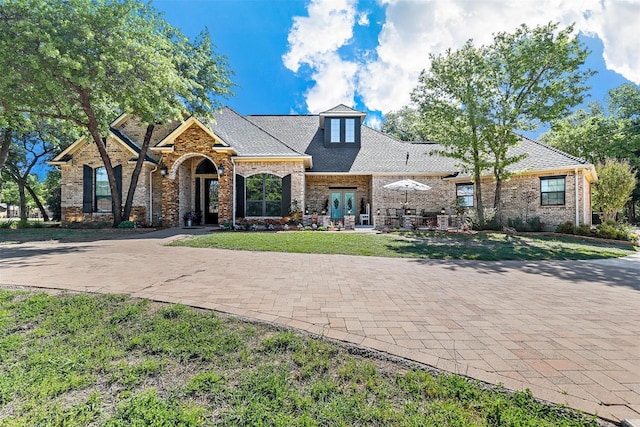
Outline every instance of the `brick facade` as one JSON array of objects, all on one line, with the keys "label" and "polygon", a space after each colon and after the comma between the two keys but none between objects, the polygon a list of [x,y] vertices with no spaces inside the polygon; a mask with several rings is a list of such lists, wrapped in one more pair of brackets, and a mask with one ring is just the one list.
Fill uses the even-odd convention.
[{"label": "brick facade", "polygon": [[213,147],[215,143],[214,139],[198,125],[194,124],[176,138],[173,152],[162,154],[162,164],[170,170],[166,177],[162,179],[162,209],[163,225],[172,226],[177,226],[181,224],[184,214],[189,211],[196,210],[193,194],[193,186],[195,170],[200,162],[205,159],[210,159],[217,168],[223,164],[225,172],[218,178],[219,192],[219,211],[218,215],[220,223],[231,220],[233,205],[233,166],[231,162],[230,155],[225,149],[217,149]]},{"label": "brick facade", "polygon": [[[470,182],[457,177],[428,176],[420,173],[391,175],[361,174],[317,174],[308,172],[305,157],[258,158],[237,156],[233,148],[224,146],[199,124],[186,122],[184,130],[173,140],[173,145],[149,153],[159,164],[145,163],[139,177],[130,219],[140,224],[158,224],[161,217],[163,226],[180,226],[185,212],[202,210],[205,200],[200,196],[200,206],[196,206],[195,188],[205,188],[196,186],[197,179],[202,185],[210,179],[218,181],[218,224],[234,220],[234,174],[245,177],[266,173],[280,177],[291,176],[291,202],[297,201],[303,211],[320,214],[335,191],[354,192],[355,202],[353,215],[357,218],[370,205],[371,222],[375,225],[378,209],[382,216],[404,206],[416,211],[455,213],[456,184]],[[591,175],[585,175],[589,168],[580,168],[515,175],[503,183],[499,220],[505,224],[508,219],[540,217],[549,229],[566,221],[591,224]],[[69,161],[62,165],[62,224],[81,223],[112,224],[112,213],[83,213],[83,164],[95,169],[104,164],[94,143],[84,142],[75,148]],[[136,152],[110,136],[107,141],[107,147],[113,166],[122,165],[123,203],[128,190]],[[540,178],[546,176],[565,176],[565,204],[561,206],[541,206]],[[405,199],[404,192],[385,189],[385,185],[403,179],[411,179],[431,186],[429,191],[409,192]],[[133,139],[142,140],[145,128],[133,118],[118,123],[117,128]],[[483,201],[485,207],[493,207],[495,184],[490,176],[482,179]],[[224,173],[220,175],[211,170],[208,175],[196,175],[197,167],[205,160],[211,161],[217,169],[224,165]],[[153,145],[171,133],[171,126],[160,127],[154,132]],[[161,175],[161,167],[167,167],[167,176]]]},{"label": "brick facade", "polygon": [[[63,225],[69,225],[73,223],[108,224],[113,224],[113,215],[109,213],[82,213],[83,197],[83,166],[87,165],[94,169],[104,165],[96,146],[90,139],[75,152],[73,157],[68,164],[62,166],[61,193],[61,221]],[[108,138],[106,146],[113,166],[122,165],[122,202],[124,203],[130,183],[130,179],[136,164],[129,161],[134,154],[113,138]],[[137,189],[134,198],[130,220],[140,223],[147,223],[147,209],[149,196],[148,187],[150,167],[145,164],[139,176]]]}]

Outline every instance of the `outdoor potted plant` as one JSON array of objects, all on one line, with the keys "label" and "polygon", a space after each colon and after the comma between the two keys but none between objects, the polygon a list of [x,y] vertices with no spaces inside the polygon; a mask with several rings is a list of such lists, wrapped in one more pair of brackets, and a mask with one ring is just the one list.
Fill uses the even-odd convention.
[{"label": "outdoor potted plant", "polygon": [[190,227],[193,225],[193,221],[196,220],[197,216],[197,214],[196,213],[192,211],[188,211],[183,215],[183,219],[185,223],[185,226]]}]

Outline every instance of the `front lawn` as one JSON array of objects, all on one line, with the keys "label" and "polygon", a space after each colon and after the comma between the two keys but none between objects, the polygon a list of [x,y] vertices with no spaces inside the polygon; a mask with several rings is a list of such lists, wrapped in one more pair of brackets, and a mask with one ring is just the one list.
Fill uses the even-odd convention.
[{"label": "front lawn", "polygon": [[370,234],[343,232],[215,232],[208,235],[173,242],[174,246],[204,247],[244,250],[355,255],[390,257],[403,257],[427,259],[509,260],[575,260],[619,257],[634,254],[636,250],[633,246],[587,241],[565,236],[555,236],[510,235],[499,233],[458,234],[438,233],[410,233]]},{"label": "front lawn", "polygon": [[52,295],[0,290],[0,426],[230,426],[517,426],[598,426],[598,419],[563,408],[538,403],[528,391],[511,393],[453,375],[439,374],[378,359],[355,356],[339,345],[309,338],[291,331],[246,323],[210,312],[177,305],[163,305],[121,296]]}]

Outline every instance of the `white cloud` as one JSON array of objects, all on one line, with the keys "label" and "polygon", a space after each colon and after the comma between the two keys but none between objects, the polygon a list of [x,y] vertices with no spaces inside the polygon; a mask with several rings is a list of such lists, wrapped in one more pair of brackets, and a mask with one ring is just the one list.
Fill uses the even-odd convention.
[{"label": "white cloud", "polygon": [[368,12],[362,12],[364,13],[360,13],[358,16],[357,22],[359,26],[368,26],[370,22],[369,21]]},{"label": "white cloud", "polygon": [[309,110],[316,112],[342,102],[350,105],[358,94],[368,109],[385,112],[396,110],[409,103],[411,90],[415,87],[420,72],[429,67],[429,54],[442,54],[447,48],[458,49],[470,38],[477,45],[490,43],[494,33],[502,31],[513,32],[522,22],[532,27],[558,21],[562,27],[575,23],[577,30],[603,39],[605,60],[608,67],[632,81],[640,84],[640,50],[636,47],[640,36],[640,0],[487,0],[483,1],[461,0],[380,0],[386,11],[386,17],[378,38],[378,45],[374,52],[359,52],[356,59],[340,57],[340,49],[351,43],[355,21],[362,22],[362,12],[358,12],[354,1],[313,0],[308,7],[309,17],[296,17],[289,35],[289,50],[283,58],[285,66],[297,73],[304,64],[312,70],[311,77],[317,84],[306,94]]},{"label": "white cloud", "polygon": [[607,68],[615,71],[636,84],[640,84],[640,51],[638,47],[638,41],[640,37],[640,0],[610,0],[605,2],[602,8],[593,12],[585,24],[582,30],[598,37],[603,41],[604,49],[603,55]]},{"label": "white cloud", "polygon": [[312,0],[307,9],[309,16],[305,17],[295,17],[292,28],[288,36],[289,49],[283,57],[283,62],[286,67],[294,72],[299,72],[304,65],[308,66],[312,71],[311,79],[317,83],[307,93],[307,108],[312,112],[318,112],[324,110],[340,103],[352,104],[355,91],[354,77],[357,68],[355,63],[344,60],[337,54],[338,50],[349,43],[353,36],[353,29],[356,18],[356,7],[355,0]]}]

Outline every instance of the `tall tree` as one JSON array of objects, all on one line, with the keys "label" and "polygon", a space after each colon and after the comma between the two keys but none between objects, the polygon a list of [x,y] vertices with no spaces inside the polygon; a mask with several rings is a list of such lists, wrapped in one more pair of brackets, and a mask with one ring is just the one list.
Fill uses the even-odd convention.
[{"label": "tall tree", "polygon": [[[609,91],[606,107],[596,102],[590,103],[587,108],[577,110],[567,116],[552,122],[551,129],[541,137],[542,141],[550,145],[595,164],[604,163],[608,159],[614,159],[628,162],[634,172],[640,171],[640,85],[626,84]],[[636,206],[640,200],[640,183],[637,183],[629,204],[629,218],[632,222],[635,217]]]},{"label": "tall tree", "polygon": [[61,175],[60,171],[56,169],[53,169],[48,171],[45,179],[42,184],[45,196],[46,205],[51,213],[53,221],[61,221]]},{"label": "tall tree", "polygon": [[414,107],[404,106],[400,110],[386,113],[380,128],[380,131],[402,141],[424,141],[428,139],[420,119],[420,114]]},{"label": "tall tree", "polygon": [[17,184],[20,198],[21,220],[27,220],[26,190],[42,213],[44,220],[48,220],[47,213],[39,196],[36,192],[32,183],[34,168],[38,165],[43,165],[44,161],[49,159],[53,154],[61,148],[61,143],[64,139],[63,131],[59,124],[43,121],[36,130],[20,134],[13,131],[12,143],[4,169],[9,177]]},{"label": "tall tree", "polygon": [[489,158],[488,145],[482,130],[488,126],[487,119],[490,112],[486,100],[490,95],[490,84],[488,80],[486,56],[488,52],[483,48],[475,48],[470,40],[463,48],[457,51],[448,50],[444,55],[431,56],[431,69],[421,73],[418,85],[412,94],[412,100],[418,107],[424,127],[429,138],[442,144],[446,148],[440,154],[456,159],[464,171],[470,173],[475,184],[475,204],[478,214],[480,226],[484,226],[484,212],[482,196],[481,175],[490,165]]},{"label": "tall tree", "polygon": [[599,214],[603,221],[611,220],[615,220],[617,215],[622,209],[630,198],[636,184],[636,177],[628,162],[624,162],[612,160],[608,160],[605,164],[599,164],[595,167],[600,180],[594,185],[593,202],[594,208]]},{"label": "tall tree", "polygon": [[[8,54],[0,56],[0,74],[6,73],[11,79],[0,80],[0,104],[11,105],[29,114],[66,120],[85,130],[92,139],[103,161],[111,190],[114,227],[123,219],[122,205],[113,168],[105,143],[111,120],[122,112],[133,114],[149,125],[128,193],[125,211],[130,212],[133,195],[155,124],[190,114],[207,115],[220,105],[217,96],[230,94],[230,74],[225,59],[213,52],[210,38],[205,31],[194,44],[168,24],[155,9],[136,0],[69,0],[62,2],[43,0],[5,0],[0,7],[0,48]],[[20,76],[20,85],[15,84],[15,75]]]},{"label": "tall tree", "polygon": [[523,24],[513,33],[498,33],[489,49],[488,59],[491,76],[490,80],[494,87],[492,91],[490,125],[487,129],[489,147],[493,157],[492,161],[493,173],[496,184],[494,207],[500,209],[501,183],[510,176],[509,166],[521,160],[523,156],[509,156],[508,149],[518,144],[519,138],[514,132],[536,130],[542,124],[563,116],[573,107],[583,101],[585,92],[589,87],[584,84],[594,72],[580,69],[590,52],[581,45],[572,25],[560,31],[557,24],[550,23],[544,26],[531,29]]},{"label": "tall tree", "polygon": [[582,101],[584,91],[588,88],[583,85],[592,72],[580,69],[589,52],[580,45],[572,26],[558,31],[558,24],[550,24],[532,29],[523,24],[513,33],[497,33],[491,45],[476,48],[470,40],[462,49],[432,58],[431,69],[421,74],[418,85],[412,93],[412,100],[418,107],[427,131],[447,148],[443,154],[460,160],[464,169],[473,171],[478,212],[482,215],[480,174],[486,170],[492,170],[496,185],[494,208],[499,209],[502,182],[510,176],[509,166],[521,160],[522,156],[509,154],[520,138],[515,132],[534,130],[544,123],[564,114],[568,109]]}]

